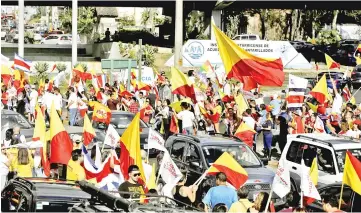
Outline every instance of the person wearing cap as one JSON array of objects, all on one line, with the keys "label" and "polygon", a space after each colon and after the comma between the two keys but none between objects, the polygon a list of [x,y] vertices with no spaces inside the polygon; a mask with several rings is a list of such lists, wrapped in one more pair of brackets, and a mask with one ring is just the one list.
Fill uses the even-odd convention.
[{"label": "person wearing cap", "polygon": [[85,179],[86,177],[84,168],[80,165],[81,161],[79,151],[77,150],[73,150],[72,153],[72,157],[70,161],[68,163],[66,172],[67,172],[66,180],[80,181]]},{"label": "person wearing cap", "polygon": [[[142,185],[138,183],[139,179],[141,176],[141,174],[138,166],[136,165],[130,165],[128,169],[128,171],[129,179],[121,184],[118,189],[119,193],[120,191],[120,196],[126,199],[132,198],[136,199],[140,198],[141,195],[144,194],[144,190]],[[133,193],[134,194],[129,194],[129,193]],[[121,192],[125,192],[124,194]]]}]

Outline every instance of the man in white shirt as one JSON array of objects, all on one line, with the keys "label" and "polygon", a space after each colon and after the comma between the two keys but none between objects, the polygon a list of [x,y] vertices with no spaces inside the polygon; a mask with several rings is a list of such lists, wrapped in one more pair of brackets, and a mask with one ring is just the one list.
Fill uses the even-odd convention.
[{"label": "man in white shirt", "polygon": [[62,107],[63,103],[62,96],[60,93],[60,92],[59,88],[55,87],[54,87],[53,91],[54,89],[53,99],[55,108],[57,111],[59,115],[60,117],[61,115]]},{"label": "man in white shirt", "polygon": [[73,87],[71,87],[70,90],[70,95],[68,101],[67,107],[69,110],[69,118],[70,126],[74,126],[75,124],[78,108],[78,100],[77,96]]},{"label": "man in white shirt", "polygon": [[35,85],[31,85],[31,91],[29,99],[30,99],[30,119],[28,119],[32,122],[34,122],[35,116],[35,108],[37,101],[38,97],[38,93],[35,88]]},{"label": "man in white shirt", "polygon": [[144,103],[144,94],[141,90],[138,95],[138,99],[139,107],[142,108]]},{"label": "man in white shirt", "polygon": [[182,126],[183,130],[187,135],[191,135],[193,132],[193,122],[195,119],[194,113],[188,110],[189,108],[189,107],[188,103],[183,102],[182,101],[181,106],[183,110],[177,114],[177,118],[181,120],[182,120]]},{"label": "man in white shirt", "polygon": [[253,129],[255,128],[256,121],[252,118],[254,117],[251,117],[251,109],[247,109],[245,112],[245,114],[243,116],[243,120],[247,125]]},{"label": "man in white shirt", "polygon": [[231,86],[229,82],[227,81],[229,80],[226,80],[223,88],[223,91],[225,95],[231,96]]}]

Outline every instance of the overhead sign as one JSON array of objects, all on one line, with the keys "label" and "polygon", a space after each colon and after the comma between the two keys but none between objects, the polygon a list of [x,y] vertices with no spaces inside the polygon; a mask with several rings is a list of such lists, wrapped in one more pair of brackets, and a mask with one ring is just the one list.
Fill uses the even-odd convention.
[{"label": "overhead sign", "polygon": [[[303,55],[297,52],[291,44],[287,41],[276,41],[254,40],[238,40],[234,42],[237,43],[236,44],[254,55],[265,58],[281,58],[285,68],[300,69],[311,69],[312,65],[305,59]],[[217,64],[223,64],[221,58],[219,54],[218,48],[216,40],[188,40],[183,47],[182,51],[183,59],[183,67],[201,67],[208,59],[212,65]],[[174,62],[174,55],[166,62],[166,66],[173,66]]]}]

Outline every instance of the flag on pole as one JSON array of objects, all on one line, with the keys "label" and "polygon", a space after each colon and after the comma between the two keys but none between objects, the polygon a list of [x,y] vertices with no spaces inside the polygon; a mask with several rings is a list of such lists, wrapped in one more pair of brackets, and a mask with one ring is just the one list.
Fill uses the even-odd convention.
[{"label": "flag on pole", "polygon": [[179,70],[173,67],[171,69],[172,78],[170,79],[171,83],[172,91],[173,94],[178,94],[187,97],[191,98],[193,102],[196,102],[196,98],[194,89],[192,83],[186,75]]},{"label": "flag on pole", "polygon": [[92,126],[91,122],[86,114],[85,113],[84,119],[83,136],[83,144],[86,146],[91,143],[91,142],[94,138],[96,136],[95,131]]},{"label": "flag on pole", "polygon": [[111,110],[106,106],[96,101],[90,101],[89,104],[89,106],[93,108],[93,112],[92,119],[94,121],[101,122],[105,123],[109,125],[111,118]]},{"label": "flag on pole", "polygon": [[150,128],[149,130],[148,141],[148,149],[155,149],[163,151],[165,150],[164,143],[165,145],[165,141],[161,135],[154,130]]},{"label": "flag on pole", "polygon": [[22,71],[30,73],[31,72],[30,69],[32,65],[32,62],[27,60],[26,60],[15,53],[14,60],[14,68],[18,70],[22,70]]},{"label": "flag on pole", "polygon": [[303,193],[304,197],[305,197],[317,200],[321,200],[321,198],[310,176],[310,173],[307,167],[305,166],[303,158],[301,162],[302,172],[301,189]]},{"label": "flag on pole", "polygon": [[[317,155],[313,160],[312,165],[311,165],[309,173],[312,182],[316,187],[318,184],[318,170],[317,159]],[[303,204],[304,206],[308,206],[309,205],[315,201],[315,198],[304,196],[303,200]]]},{"label": "flag on pole", "polygon": [[330,56],[325,53],[325,57],[327,68],[330,69],[336,68],[340,69],[340,64],[334,61]]},{"label": "flag on pole", "polygon": [[315,86],[310,93],[319,103],[323,104],[326,100],[326,99],[328,92],[327,86],[326,75],[324,74]]},{"label": "flag on pole", "polygon": [[166,151],[163,156],[161,166],[160,164],[159,172],[163,180],[166,184],[171,184],[176,185],[178,182],[183,176],[183,175],[177,166],[172,159],[168,151]]},{"label": "flag on pole", "polygon": [[343,89],[342,92],[342,94],[346,102],[348,102],[352,96],[347,84],[346,84]]},{"label": "flag on pole", "polygon": [[347,185],[354,191],[358,194],[361,195],[361,163],[355,156],[351,155],[353,154],[349,151],[346,152],[345,164],[343,174],[343,183]]},{"label": "flag on pole", "polygon": [[323,121],[318,117],[320,116],[317,116],[316,119],[314,126],[315,129],[319,131],[318,132],[322,133],[326,133]]},{"label": "flag on pole", "polygon": [[104,144],[108,145],[112,147],[116,147],[116,146],[119,142],[120,141],[120,137],[118,133],[113,126],[114,125],[109,125],[108,128],[104,141]]},{"label": "flag on pole", "polygon": [[290,173],[284,160],[281,160],[278,165],[278,167],[275,176],[273,180],[272,188],[274,193],[278,195],[281,199],[282,198],[287,195],[290,191],[291,190]]},{"label": "flag on pole", "polygon": [[243,76],[250,76],[257,84],[267,86],[282,86],[285,78],[282,61],[280,58],[276,59],[271,59],[261,58],[257,56],[253,55],[237,45],[237,44],[228,37],[219,29],[212,22],[212,27],[215,32],[219,53],[223,62],[227,77],[228,78],[234,78],[244,82]]},{"label": "flag on pole", "polygon": [[245,99],[241,93],[239,95],[235,97],[235,101],[238,107],[237,109],[238,109],[240,113],[242,113],[248,109],[248,105]]},{"label": "flag on pole", "polygon": [[255,132],[254,128],[248,126],[246,123],[242,122],[238,128],[235,133],[235,136],[242,140],[244,142],[250,147],[253,147],[254,135],[256,134],[256,130]]},{"label": "flag on pole", "polygon": [[287,107],[290,109],[288,110],[294,111],[302,108],[303,103],[304,101],[304,97],[308,82],[308,80],[304,78],[303,78],[290,74],[289,77],[289,87],[288,85],[289,91],[287,99]]}]

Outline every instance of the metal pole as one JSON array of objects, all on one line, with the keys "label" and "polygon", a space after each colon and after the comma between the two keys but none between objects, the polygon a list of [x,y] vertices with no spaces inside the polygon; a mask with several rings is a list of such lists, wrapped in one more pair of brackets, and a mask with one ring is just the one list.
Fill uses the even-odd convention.
[{"label": "metal pole", "polygon": [[126,86],[128,92],[129,90],[130,92],[130,83],[131,73],[131,69],[132,59],[128,59],[128,73],[127,77],[128,75],[127,80],[127,88]]},{"label": "metal pole", "polygon": [[182,67],[182,53],[181,55],[183,40],[183,0],[176,0],[175,22],[175,33],[174,52],[174,65],[177,69],[178,68]]},{"label": "metal pole", "polygon": [[108,80],[110,80],[109,84],[113,81],[112,74],[114,71],[114,63],[113,65],[114,60],[112,59],[110,59],[111,61],[110,77],[110,79]]},{"label": "metal pole", "polygon": [[78,0],[72,0],[72,67],[74,67],[77,62],[77,26],[78,8]]},{"label": "metal pole", "polygon": [[138,51],[139,56],[137,57],[139,57],[138,72],[138,79],[139,83],[141,81],[142,65],[142,39],[139,39],[139,53]]},{"label": "metal pole", "polygon": [[24,0],[19,0],[18,2],[19,12],[18,16],[19,22],[19,32],[18,49],[18,53],[20,57],[24,57],[24,15],[25,11]]}]

